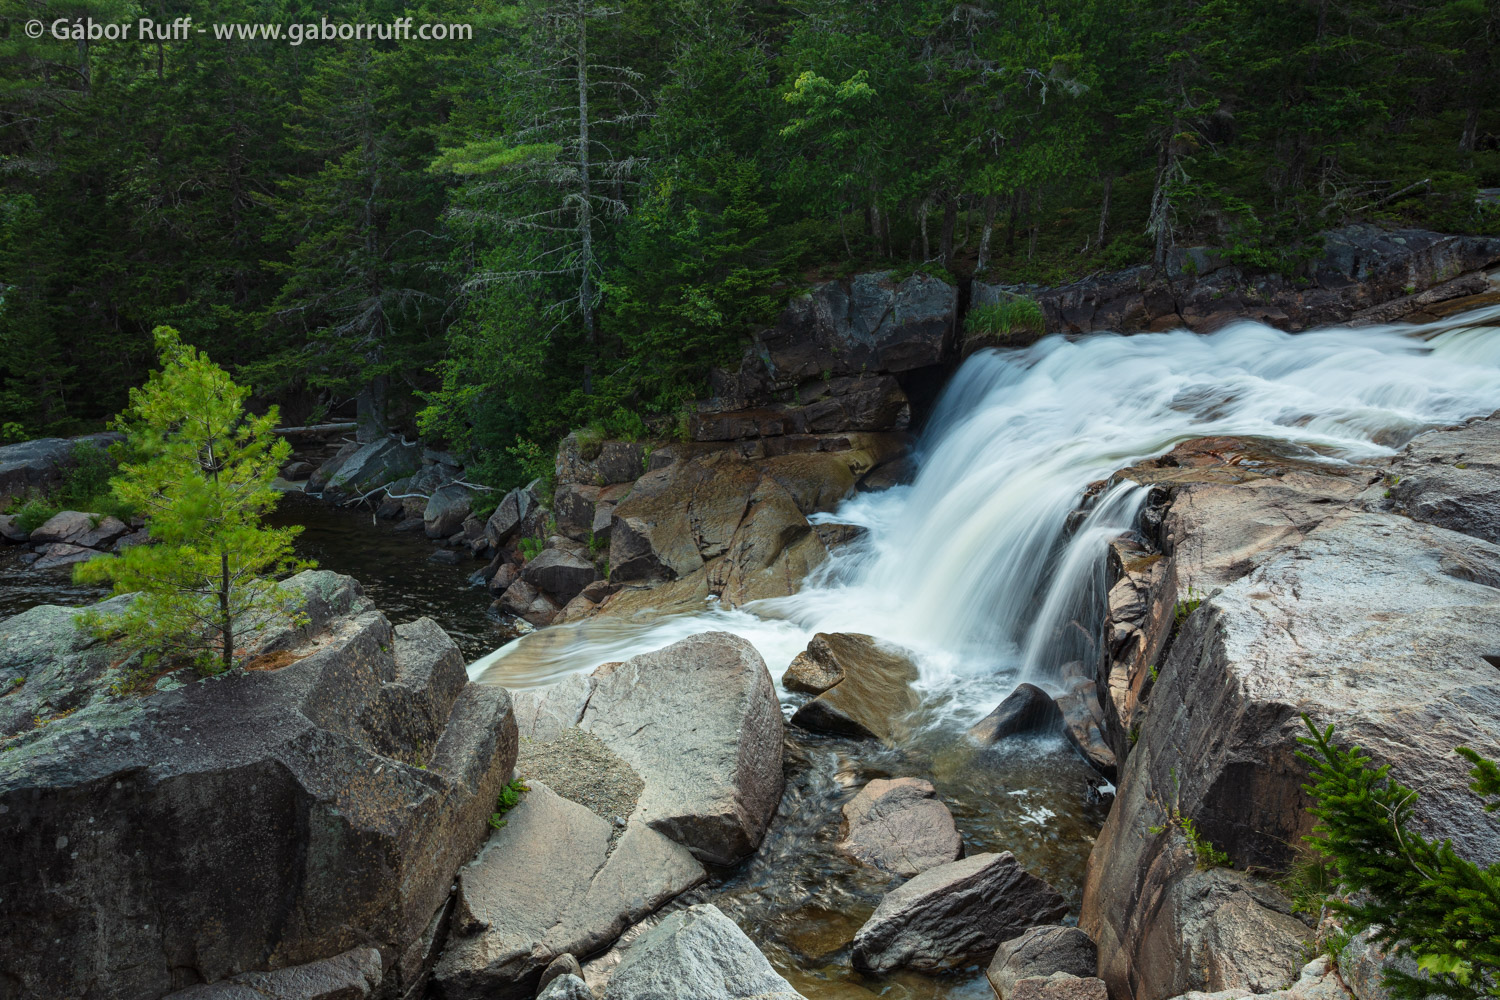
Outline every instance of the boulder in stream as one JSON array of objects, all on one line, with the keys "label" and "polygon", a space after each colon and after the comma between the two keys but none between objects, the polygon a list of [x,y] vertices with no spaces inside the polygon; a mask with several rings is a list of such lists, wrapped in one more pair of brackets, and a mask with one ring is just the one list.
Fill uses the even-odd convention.
[{"label": "boulder in stream", "polygon": [[907,877],[958,859],[962,852],[962,841],[948,808],[937,798],[932,783],[921,779],[905,778],[871,780],[843,809],[843,821],[838,849],[854,859],[895,875]]},{"label": "boulder in stream", "polygon": [[468,487],[453,482],[435,489],[423,510],[424,530],[428,538],[437,539],[448,538],[463,527],[472,507],[474,492]]},{"label": "boulder in stream", "polygon": [[1049,884],[1025,871],[1010,852],[979,854],[925,871],[887,894],[853,939],[852,960],[857,971],[880,974],[904,967],[930,973],[954,968],[976,960],[989,960],[1001,944],[1029,928],[1056,920],[1068,910],[1065,901]]},{"label": "boulder in stream", "polygon": [[796,656],[783,674],[782,685],[786,690],[817,695],[830,689],[844,678],[844,671],[826,633],[817,633],[809,643],[807,648]]},{"label": "boulder in stream", "polygon": [[1034,684],[1023,682],[988,715],[970,729],[970,736],[982,743],[993,743],[1012,735],[1036,732],[1055,732],[1061,724],[1062,718],[1057,705],[1046,691]]},{"label": "boulder in stream", "polygon": [[890,744],[908,733],[906,718],[919,704],[912,685],[920,676],[908,652],[868,635],[849,633],[820,633],[813,641],[822,640],[819,656],[828,653],[844,677],[833,686],[800,708],[792,717],[793,724],[806,729],[862,738],[875,738]]},{"label": "boulder in stream", "polygon": [[779,804],[782,792],[783,721],[775,689],[763,660],[751,644],[729,633],[709,632],[686,638],[662,649],[633,657],[596,679],[579,723],[639,772],[645,784],[635,811],[645,823],[686,847],[705,863],[728,865],[756,850]]},{"label": "boulder in stream", "polygon": [[610,976],[601,1000],[805,1000],[773,967],[738,926],[712,904],[700,904],[672,913],[632,942]]},{"label": "boulder in stream", "polygon": [[1072,977],[1091,978],[1097,974],[1098,964],[1097,947],[1087,934],[1075,927],[1039,926],[1028,930],[1018,937],[1001,943],[987,969],[986,975],[999,1000],[1015,1000],[1014,991],[1018,981],[1036,977],[1047,977],[1060,972]]},{"label": "boulder in stream", "polygon": [[610,944],[625,927],[704,879],[707,873],[686,849],[641,823],[632,824],[616,839],[614,825],[584,806],[559,796],[535,779],[519,804],[506,814],[504,827],[493,832],[476,859],[458,872],[459,887],[450,940],[433,973],[434,992],[444,1000],[522,1000],[534,995],[543,972],[560,955],[589,954]]},{"label": "boulder in stream", "polygon": [[591,675],[574,674],[546,688],[517,692],[515,703],[521,749],[516,771],[532,786],[476,859],[462,870],[449,943],[434,972],[434,992],[444,1000],[506,1000],[533,996],[545,968],[561,955],[591,955],[607,947],[625,928],[708,877],[700,861],[730,865],[757,848],[781,799],[783,726],[773,684],[761,658],[746,641],[725,633],[704,633],[632,659],[603,665]]}]

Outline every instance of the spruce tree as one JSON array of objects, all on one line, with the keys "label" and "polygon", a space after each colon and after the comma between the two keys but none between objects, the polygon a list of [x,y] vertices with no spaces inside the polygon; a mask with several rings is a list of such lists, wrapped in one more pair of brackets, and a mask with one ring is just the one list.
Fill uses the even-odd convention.
[{"label": "spruce tree", "polygon": [[[1298,755],[1312,767],[1311,782],[1303,787],[1316,801],[1310,811],[1320,820],[1308,841],[1334,865],[1344,898],[1329,899],[1328,906],[1343,917],[1349,934],[1373,929],[1377,940],[1397,954],[1412,957],[1425,975],[1416,977],[1394,968],[1386,972],[1386,984],[1398,1000],[1438,996],[1461,1000],[1500,996],[1500,863],[1484,868],[1457,854],[1449,840],[1431,841],[1410,828],[1419,794],[1389,776],[1390,765],[1375,767],[1357,745],[1344,750],[1334,743],[1332,725],[1321,731],[1305,718],[1312,735],[1300,741],[1314,752]],[[1493,812],[1500,803],[1500,771],[1470,748],[1457,749],[1472,765],[1473,789]]]}]

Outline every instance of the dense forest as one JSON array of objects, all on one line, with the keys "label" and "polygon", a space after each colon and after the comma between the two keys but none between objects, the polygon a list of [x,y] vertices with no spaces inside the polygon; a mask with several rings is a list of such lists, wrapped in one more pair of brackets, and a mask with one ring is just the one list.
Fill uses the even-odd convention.
[{"label": "dense forest", "polygon": [[[1171,246],[1213,244],[1241,263],[1293,273],[1318,251],[1317,232],[1352,220],[1500,233],[1500,210],[1475,195],[1500,181],[1500,0],[888,0],[545,0],[307,5],[299,0],[218,3],[0,0],[0,429],[8,439],[95,429],[153,365],[152,328],[168,323],[297,421],[365,414],[467,452],[498,483],[547,463],[557,435],[590,420],[619,435],[639,434],[703,391],[707,366],[732,354],[793,290],[811,281],[875,267],[1017,283],[1062,281],[1094,271],[1162,260]],[[166,22],[190,16],[195,24],[414,23],[471,26],[452,40],[288,41],[200,35],[171,40],[29,38],[26,21]]]}]

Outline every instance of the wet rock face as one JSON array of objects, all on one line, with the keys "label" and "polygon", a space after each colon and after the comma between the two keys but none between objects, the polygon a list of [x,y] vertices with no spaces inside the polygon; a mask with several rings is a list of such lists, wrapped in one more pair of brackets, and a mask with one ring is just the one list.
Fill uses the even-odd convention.
[{"label": "wet rock face", "polygon": [[[1304,711],[1319,725],[1334,724],[1339,742],[1364,746],[1400,780],[1420,790],[1415,822],[1429,835],[1452,838],[1458,852],[1484,865],[1500,859],[1500,835],[1468,788],[1467,764],[1452,751],[1461,744],[1492,757],[1500,755],[1500,676],[1488,658],[1500,651],[1500,547],[1482,539],[1489,520],[1481,503],[1451,517],[1440,503],[1423,508],[1421,498],[1454,494],[1460,454],[1474,457],[1473,471],[1483,477],[1500,425],[1493,419],[1420,437],[1392,464],[1414,477],[1405,498],[1376,474],[1361,480],[1293,471],[1236,485],[1202,478],[1180,488],[1163,522],[1171,585],[1141,620],[1142,645],[1155,645],[1177,628],[1154,684],[1140,688],[1134,713],[1137,740],[1121,773],[1119,796],[1091,855],[1080,923],[1100,944],[1101,973],[1117,1000],[1156,1000],[1194,990],[1278,988],[1293,979],[1306,929],[1289,915],[1287,901],[1268,883],[1223,870],[1200,872],[1169,807],[1194,823],[1199,835],[1242,870],[1281,871],[1313,822],[1303,788],[1308,768],[1296,758]],[[1412,518],[1425,516],[1465,529],[1467,533]],[[1170,610],[1196,580],[1191,602]]]},{"label": "wet rock face", "polygon": [[42,608],[3,623],[17,640],[0,672],[38,682],[45,711],[77,709],[13,739],[0,759],[0,807],[7,823],[9,862],[0,880],[0,981],[17,983],[22,996],[143,997],[252,970],[307,965],[361,946],[379,949],[385,987],[403,991],[420,976],[433,920],[446,906],[453,874],[483,840],[496,796],[516,758],[515,724],[505,691],[468,684],[460,651],[433,623],[421,621],[393,629],[347,577],[310,571],[287,582],[304,592],[312,624],[276,639],[288,665],[204,680],[170,677],[147,696],[110,697],[109,651],[77,637],[70,611]]},{"label": "wet rock face", "polygon": [[998,854],[979,854],[925,871],[886,895],[870,919],[858,930],[851,949],[855,969],[878,974],[901,968],[932,972],[958,967],[971,961],[990,959],[1000,944],[1033,926],[1059,919],[1066,911],[1065,901],[1050,885],[1024,871],[1009,852]]},{"label": "wet rock face", "polygon": [[1423,435],[1412,441],[1387,472],[1391,498],[1402,512],[1417,520],[1443,527],[1500,545],[1500,415],[1474,421],[1460,428]]},{"label": "wet rock face", "polygon": [[732,605],[795,592],[805,575],[826,559],[826,548],[805,515],[832,507],[854,488],[848,456],[798,455],[749,463],[721,453],[683,461],[642,476],[614,509],[609,537],[610,580],[635,588],[702,576],[706,588]]},{"label": "wet rock face", "polygon": [[962,852],[962,841],[948,808],[938,799],[930,781],[908,778],[871,780],[842,810],[843,818],[838,850],[858,861],[902,877],[911,877],[931,868],[957,860]]},{"label": "wet rock face", "polygon": [[1054,700],[1044,689],[1024,681],[988,715],[970,729],[970,736],[982,743],[992,743],[1013,735],[1037,732],[1054,732],[1061,728],[1062,717]]},{"label": "wet rock face", "polygon": [[839,682],[799,708],[792,718],[792,723],[802,728],[862,738],[875,738],[890,743],[908,730],[906,718],[917,706],[918,700],[912,685],[920,676],[909,652],[871,636],[854,633],[819,633],[808,648],[820,643],[816,655],[828,655],[843,676]]}]

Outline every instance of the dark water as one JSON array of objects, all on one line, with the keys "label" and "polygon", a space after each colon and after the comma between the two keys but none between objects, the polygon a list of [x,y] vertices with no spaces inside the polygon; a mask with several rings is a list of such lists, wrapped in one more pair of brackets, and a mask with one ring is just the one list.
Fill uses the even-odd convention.
[{"label": "dark water", "polygon": [[296,492],[287,493],[269,522],[275,525],[299,524],[305,527],[297,543],[298,554],[317,561],[320,567],[353,576],[394,625],[426,616],[440,624],[461,648],[470,661],[514,638],[516,633],[488,610],[494,598],[485,588],[471,585],[467,578],[484,564],[462,551],[458,565],[430,561],[430,556],[439,549],[419,532],[397,532],[393,522],[375,520],[368,509],[346,510]]},{"label": "dark water", "polygon": [[[296,546],[300,556],[316,560],[320,567],[353,576],[380,609],[395,625],[427,615],[439,623],[461,647],[467,660],[473,659],[509,641],[515,633],[487,610],[493,598],[484,588],[471,586],[466,578],[483,564],[463,553],[458,566],[429,561],[437,548],[418,532],[397,532],[392,522],[374,520],[368,510],[344,510],[296,492],[288,492],[267,522],[276,526],[299,524],[305,526]],[[108,595],[106,590],[73,585],[69,569],[46,574],[31,572],[19,563],[19,549],[7,548],[0,554],[0,618],[11,616],[43,603],[77,606],[92,603]]]}]

